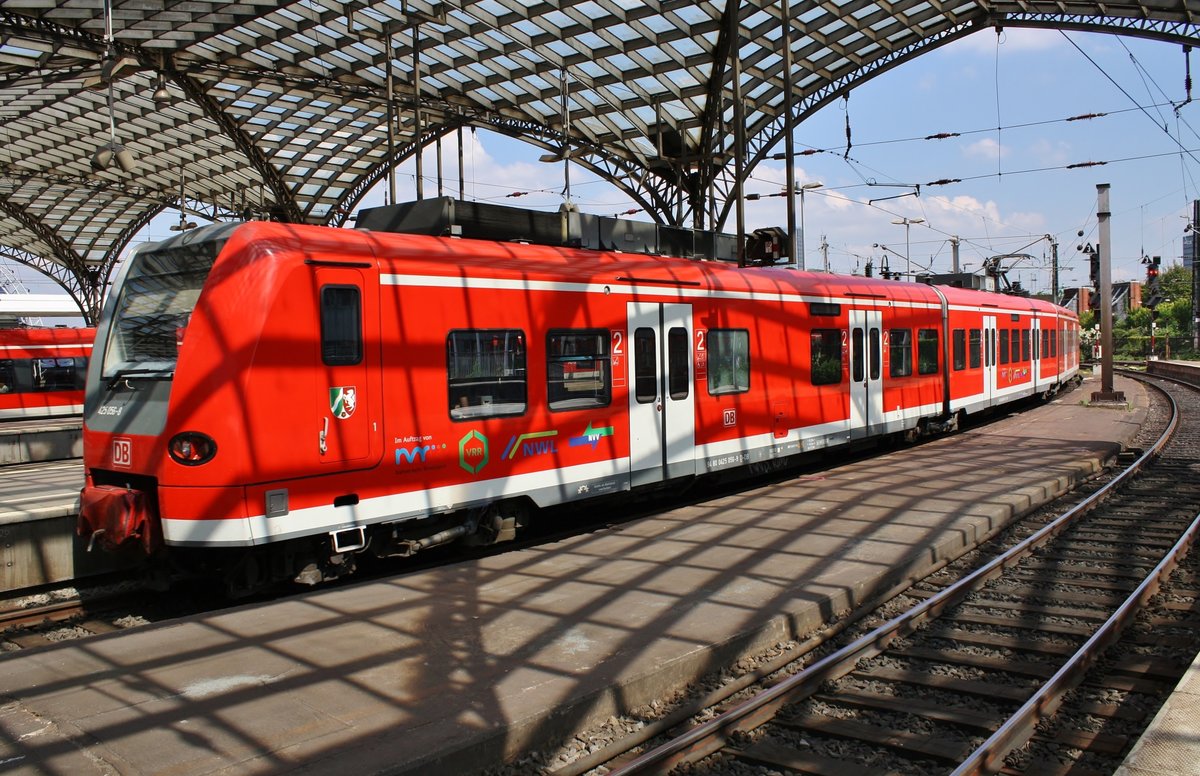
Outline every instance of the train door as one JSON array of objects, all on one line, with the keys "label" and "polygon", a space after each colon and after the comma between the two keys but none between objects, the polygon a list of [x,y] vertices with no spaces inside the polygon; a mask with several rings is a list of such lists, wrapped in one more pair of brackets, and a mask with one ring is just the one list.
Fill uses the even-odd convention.
[{"label": "train door", "polygon": [[378,341],[377,279],[371,266],[314,262],[316,297],[321,345],[316,355],[319,378],[316,393],[317,424],[312,432],[313,450],[323,469],[366,466],[380,456],[379,446],[372,452],[372,441],[378,429],[380,371]]},{"label": "train door", "polygon": [[632,379],[629,394],[630,462],[631,485],[637,486],[695,473],[695,409],[692,344],[693,340],[692,309],[690,305],[631,302],[627,304]]},{"label": "train door", "polygon": [[1031,323],[1032,330],[1031,335],[1032,344],[1031,353],[1031,368],[1032,386],[1036,389],[1042,378],[1041,373],[1041,356],[1043,344],[1041,340],[1042,333],[1040,320],[1037,316],[1033,316]]},{"label": "train door", "polygon": [[882,368],[882,336],[881,325],[882,313],[877,310],[850,310],[850,399],[851,440],[861,438],[883,431],[885,424],[883,405]]},{"label": "train door", "polygon": [[983,340],[984,390],[989,402],[995,399],[997,391],[997,318],[993,315],[984,315],[983,320]]}]

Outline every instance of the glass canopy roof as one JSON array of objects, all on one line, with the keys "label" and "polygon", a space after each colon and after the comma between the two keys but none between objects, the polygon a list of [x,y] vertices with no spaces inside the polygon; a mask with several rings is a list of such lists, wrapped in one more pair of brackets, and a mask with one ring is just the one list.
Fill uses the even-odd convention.
[{"label": "glass canopy roof", "polygon": [[[212,2],[201,0],[0,0],[0,253],[53,275],[91,312],[121,249],[156,213],[181,204],[217,218],[265,217],[315,223],[343,224],[362,196],[418,148],[462,127],[487,127],[571,158],[621,187],[661,223],[689,225],[706,217],[711,199],[728,204],[733,188],[735,93],[740,90],[746,130],[745,171],[777,148],[788,107],[797,121],[872,75],[959,36],[993,25],[1100,29],[1194,43],[1200,0],[1103,3],[954,0],[750,0],[741,3],[687,0],[447,0]],[[792,93],[786,94],[784,34],[789,29]]]}]

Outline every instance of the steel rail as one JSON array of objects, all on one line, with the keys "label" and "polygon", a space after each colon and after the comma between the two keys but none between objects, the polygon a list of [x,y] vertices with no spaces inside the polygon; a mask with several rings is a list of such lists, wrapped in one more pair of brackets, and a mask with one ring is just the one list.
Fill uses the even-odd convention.
[{"label": "steel rail", "polygon": [[1088,497],[1012,548],[906,613],[892,619],[850,644],[733,708],[640,756],[613,772],[609,776],[625,776],[649,772],[664,773],[686,759],[698,759],[718,751],[733,734],[751,730],[767,721],[784,705],[806,691],[813,694],[824,682],[835,680],[850,672],[860,660],[879,654],[895,639],[911,633],[919,624],[958,603],[976,588],[1018,562],[1044,542],[1060,534],[1078,518],[1096,506],[1116,488],[1125,483],[1162,449],[1178,427],[1179,413],[1177,403],[1164,391],[1170,406],[1171,416],[1166,428],[1154,444],[1118,475]]},{"label": "steel rail", "polygon": [[[1009,752],[1024,743],[1040,720],[1054,714],[1066,693],[1078,683],[1107,647],[1114,643],[1140,609],[1159,589],[1162,583],[1193,545],[1200,530],[1200,515],[1197,515],[1172,548],[1122,604],[1065,664],[1018,710],[991,736],[952,772],[952,776],[998,772]],[[1196,390],[1200,387],[1187,381],[1169,377],[1154,376]],[[1168,395],[1172,406],[1173,422],[1178,417],[1174,400]],[[1135,379],[1145,379],[1139,374]]]},{"label": "steel rail", "polygon": [[1004,759],[1011,751],[1024,743],[1041,720],[1054,714],[1067,692],[1077,685],[1107,647],[1111,646],[1148,600],[1157,593],[1162,583],[1193,544],[1200,529],[1200,515],[1196,515],[1189,527],[1168,553],[1117,610],[1055,674],[983,744],[952,772],[952,776],[995,773],[1001,769]]},{"label": "steel rail", "polygon": [[57,622],[67,620],[86,612],[85,604],[78,600],[69,600],[31,607],[8,609],[0,611],[0,628],[24,627],[38,624],[48,621]]}]

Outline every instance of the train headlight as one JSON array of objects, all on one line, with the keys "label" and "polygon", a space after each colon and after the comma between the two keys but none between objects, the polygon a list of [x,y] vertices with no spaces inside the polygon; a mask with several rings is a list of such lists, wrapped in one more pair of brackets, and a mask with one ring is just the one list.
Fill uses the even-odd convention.
[{"label": "train headlight", "polygon": [[215,441],[210,437],[202,433],[193,431],[184,431],[172,437],[168,444],[168,451],[171,458],[178,463],[189,466],[201,465],[209,461],[215,456],[217,449]]}]

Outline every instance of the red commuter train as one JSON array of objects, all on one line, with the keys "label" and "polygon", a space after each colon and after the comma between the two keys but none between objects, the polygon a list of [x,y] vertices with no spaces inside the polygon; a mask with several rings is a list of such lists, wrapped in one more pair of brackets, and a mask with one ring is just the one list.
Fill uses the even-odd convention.
[{"label": "red commuter train", "polygon": [[59,327],[55,328],[0,328],[0,421],[15,420],[31,420],[62,416],[79,415],[83,412],[85,377],[96,329]]},{"label": "red commuter train", "polygon": [[147,247],[126,262],[105,307],[88,380],[84,427],[86,477],[78,533],[109,548],[131,545],[224,572],[231,590],[249,589],[276,578],[315,582],[353,569],[356,554],[403,555],[459,538],[485,543],[511,538],[534,508],[666,484],[879,436],[953,428],[959,416],[1058,388],[1078,374],[1078,321],[1072,312],[1038,300],[923,284],[587,250],[260,222],[205,227]]}]

